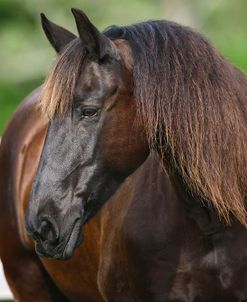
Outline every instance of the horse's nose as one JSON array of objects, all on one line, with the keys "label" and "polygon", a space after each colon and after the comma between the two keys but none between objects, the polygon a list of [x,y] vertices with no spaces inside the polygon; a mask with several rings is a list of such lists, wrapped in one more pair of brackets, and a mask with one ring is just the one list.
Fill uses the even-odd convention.
[{"label": "horse's nose", "polygon": [[40,226],[33,234],[33,236],[35,240],[39,240],[42,242],[46,242],[52,244],[56,243],[58,241],[59,237],[59,229],[57,224],[55,220],[51,217],[44,216],[46,217],[40,217]]}]

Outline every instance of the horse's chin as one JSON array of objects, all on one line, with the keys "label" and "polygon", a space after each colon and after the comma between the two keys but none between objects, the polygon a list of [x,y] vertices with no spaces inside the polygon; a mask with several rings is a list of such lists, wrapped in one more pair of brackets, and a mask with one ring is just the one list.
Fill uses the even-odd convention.
[{"label": "horse's chin", "polygon": [[57,246],[47,246],[44,242],[43,244],[38,241],[36,241],[35,248],[37,254],[41,257],[42,257],[50,259],[62,260],[66,260],[70,259],[73,255],[77,247],[81,244],[83,240],[82,223],[80,220],[77,220],[73,227],[72,231],[64,238],[63,239],[62,237]]}]

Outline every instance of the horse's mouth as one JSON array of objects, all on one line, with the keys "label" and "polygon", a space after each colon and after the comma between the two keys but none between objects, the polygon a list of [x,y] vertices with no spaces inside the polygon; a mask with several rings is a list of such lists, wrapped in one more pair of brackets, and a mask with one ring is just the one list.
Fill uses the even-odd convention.
[{"label": "horse's mouth", "polygon": [[36,245],[35,246],[36,252],[40,257],[44,257],[49,259],[66,260],[72,257],[73,254],[75,250],[81,243],[83,239],[82,224],[82,223],[81,219],[77,219],[73,225],[70,232],[69,231],[69,235],[66,236],[67,239],[64,245],[64,241],[63,237],[58,244],[57,246],[53,246],[47,245],[44,241],[44,243],[39,242],[41,241],[36,241]]},{"label": "horse's mouth", "polygon": [[65,260],[70,258],[72,256],[75,249],[75,248],[79,246],[82,241],[83,237],[82,226],[81,219],[77,219],[75,223],[69,236],[66,244],[65,245],[62,255],[62,257],[61,259]]}]

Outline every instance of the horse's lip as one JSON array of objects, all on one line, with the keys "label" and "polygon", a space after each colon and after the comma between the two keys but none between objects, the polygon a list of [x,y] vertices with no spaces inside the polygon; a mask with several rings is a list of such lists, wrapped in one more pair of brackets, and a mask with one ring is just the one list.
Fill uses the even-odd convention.
[{"label": "horse's lip", "polygon": [[35,239],[36,244],[35,249],[36,252],[39,257],[44,257],[48,259],[58,259],[59,257],[59,255],[58,254],[54,254],[54,255],[50,253],[45,251],[44,247],[43,247],[41,243],[36,240]]},{"label": "horse's lip", "polygon": [[[62,259],[67,259],[71,257],[74,251],[75,247],[77,247],[81,241],[82,240],[82,236],[80,236],[80,232],[82,232],[81,227],[82,223],[80,218],[78,218],[74,223],[73,227],[72,227],[67,241],[61,254],[62,254]],[[77,237],[77,238],[74,237],[78,236]]]}]

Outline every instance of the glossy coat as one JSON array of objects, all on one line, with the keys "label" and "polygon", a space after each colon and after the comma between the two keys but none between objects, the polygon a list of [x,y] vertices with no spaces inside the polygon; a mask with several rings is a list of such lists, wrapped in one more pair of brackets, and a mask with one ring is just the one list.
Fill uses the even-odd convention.
[{"label": "glossy coat", "polygon": [[0,181],[1,186],[0,221],[0,254],[7,280],[17,302],[42,301],[90,301],[94,302],[107,301],[211,301],[244,301],[247,296],[246,282],[247,236],[245,229],[236,222],[232,227],[220,230],[216,227],[216,234],[205,235],[199,226],[202,208],[190,207],[185,206],[186,202],[175,194],[174,189],[167,175],[162,169],[154,155],[150,155],[143,165],[128,178],[94,218],[85,227],[84,243],[77,249],[71,259],[65,261],[40,259],[35,252],[33,242],[26,234],[24,228],[24,213],[27,206],[31,186],[39,158],[47,127],[47,121],[42,118],[35,108],[40,92],[39,88],[28,97],[18,109],[11,121],[2,140],[0,157],[1,167]]}]

